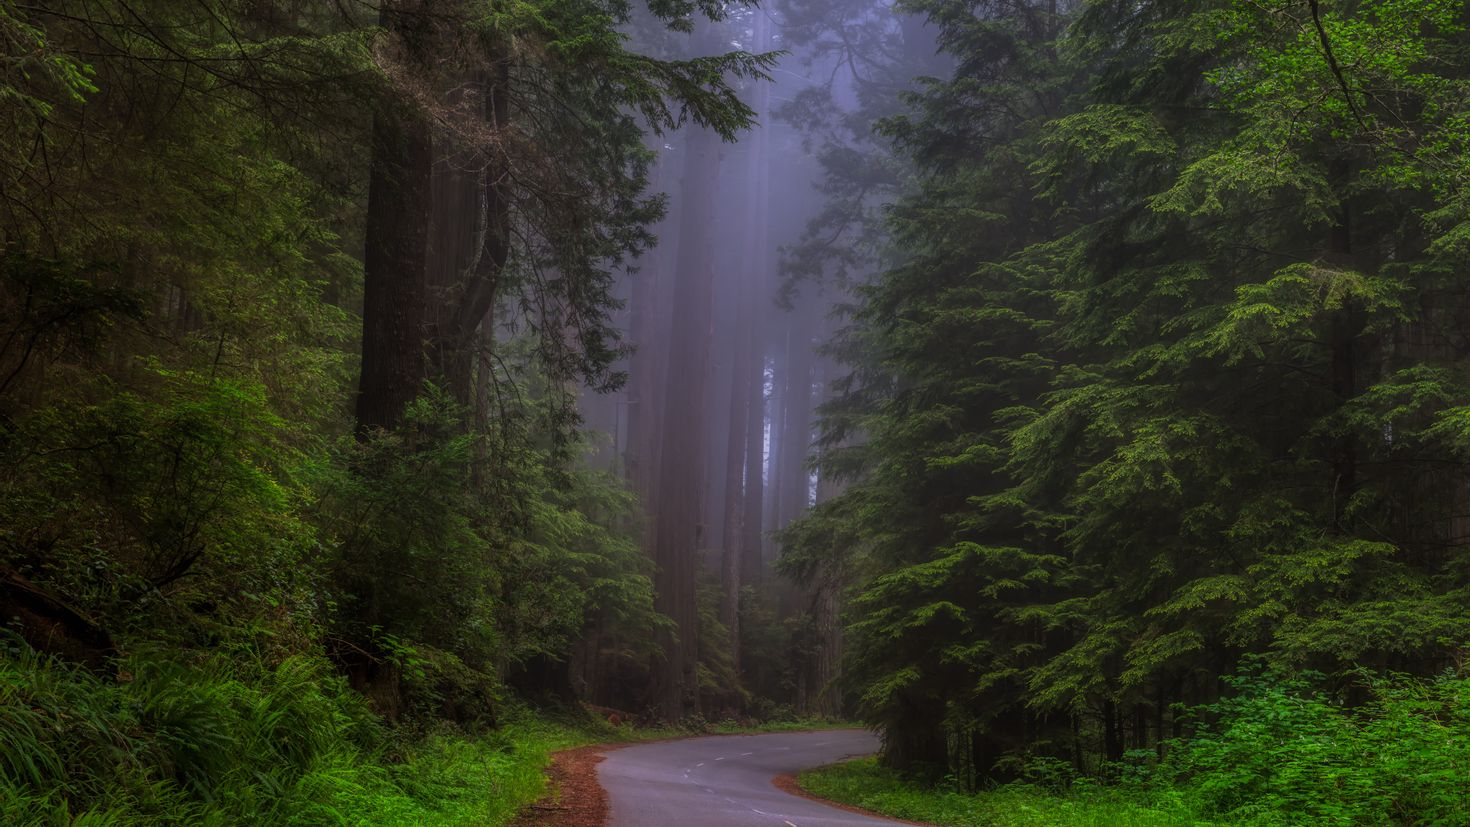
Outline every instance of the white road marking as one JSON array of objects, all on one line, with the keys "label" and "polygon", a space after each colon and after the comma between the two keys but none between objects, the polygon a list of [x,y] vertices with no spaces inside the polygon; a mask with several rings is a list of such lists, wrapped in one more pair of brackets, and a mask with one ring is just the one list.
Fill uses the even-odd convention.
[{"label": "white road marking", "polygon": [[725,757],[718,757],[712,760],[716,761],[716,762],[725,760]]},{"label": "white road marking", "polygon": [[700,762],[695,765],[695,768],[699,768],[704,766],[705,764],[704,762]]},{"label": "white road marking", "polygon": [[748,753],[744,753],[739,757],[745,757],[750,756],[754,754],[753,752],[746,752]]},{"label": "white road marking", "polygon": [[789,827],[797,827],[797,825],[792,822],[788,820],[783,823]]}]

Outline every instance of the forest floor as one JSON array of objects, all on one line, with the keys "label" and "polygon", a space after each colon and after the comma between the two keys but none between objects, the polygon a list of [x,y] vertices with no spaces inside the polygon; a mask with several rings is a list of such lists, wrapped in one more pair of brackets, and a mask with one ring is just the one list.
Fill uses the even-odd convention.
[{"label": "forest floor", "polygon": [[1211,823],[1190,810],[1182,800],[1100,787],[1061,793],[1033,785],[1015,784],[973,794],[942,788],[928,788],[915,784],[879,766],[871,757],[802,772],[796,783],[807,794],[886,816],[944,827],[1200,827]]}]

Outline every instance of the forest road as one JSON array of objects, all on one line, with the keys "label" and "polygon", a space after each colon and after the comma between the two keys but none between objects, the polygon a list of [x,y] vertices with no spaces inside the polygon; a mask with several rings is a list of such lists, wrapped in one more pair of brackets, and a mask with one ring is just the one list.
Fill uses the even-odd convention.
[{"label": "forest road", "polygon": [[609,795],[611,827],[864,827],[902,823],[848,812],[778,790],[772,783],[777,776],[873,753],[880,746],[877,736],[863,730],[830,730],[738,736],[716,736],[634,746],[609,753],[598,767],[598,779]]}]

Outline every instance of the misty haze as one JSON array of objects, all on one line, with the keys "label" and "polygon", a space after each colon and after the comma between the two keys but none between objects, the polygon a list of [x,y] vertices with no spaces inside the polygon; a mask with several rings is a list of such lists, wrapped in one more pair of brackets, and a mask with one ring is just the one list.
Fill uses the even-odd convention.
[{"label": "misty haze", "polygon": [[1470,824],[1470,4],[1438,0],[0,0],[0,825],[446,825],[712,827]]}]

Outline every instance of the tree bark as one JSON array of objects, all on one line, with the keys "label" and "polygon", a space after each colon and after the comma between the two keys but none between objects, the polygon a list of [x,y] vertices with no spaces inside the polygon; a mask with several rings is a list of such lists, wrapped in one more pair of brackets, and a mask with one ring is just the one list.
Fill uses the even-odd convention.
[{"label": "tree bark", "polygon": [[737,317],[737,338],[732,368],[729,421],[725,465],[725,487],[721,566],[722,599],[721,620],[730,633],[732,662],[738,667],[740,660],[739,622],[739,597],[742,585],[744,522],[748,492],[747,484],[748,418],[751,412],[751,397],[755,389],[754,365],[752,355],[754,348],[749,290],[743,287]]},{"label": "tree bark", "polygon": [[655,608],[673,620],[675,630],[660,637],[664,656],[653,671],[653,702],[661,718],[672,723],[685,717],[697,706],[697,660],[696,558],[703,541],[699,514],[707,460],[705,453],[706,394],[711,338],[713,271],[711,236],[720,140],[713,131],[700,130],[690,135],[683,167],[680,232],[672,305],[674,309],[664,386],[663,437],[659,467],[655,546]]},{"label": "tree bark", "polygon": [[810,480],[806,464],[811,445],[811,387],[813,354],[811,344],[813,301],[808,298],[807,305],[792,310],[788,320],[787,353],[784,400],[783,432],[780,459],[780,490],[776,528],[784,528],[805,511],[810,501]]},{"label": "tree bark", "polygon": [[[473,402],[473,371],[479,326],[492,309],[497,296],[498,278],[509,256],[510,201],[501,189],[506,164],[494,148],[468,147],[442,153],[435,171],[436,190],[433,209],[435,246],[431,248],[431,286],[427,327],[430,376],[468,410]],[[508,67],[503,63],[481,73],[477,83],[468,86],[466,94],[475,96],[477,117],[483,119],[493,134],[504,128],[509,116]]]},{"label": "tree bark", "polygon": [[[666,217],[656,232],[661,242],[635,276],[631,292],[629,325],[634,350],[630,359],[627,389],[627,443],[624,454],[625,473],[640,500],[649,523],[645,532],[645,544],[651,557],[656,526],[654,522],[661,440],[662,402],[658,387],[665,374],[668,345],[666,338],[670,325],[666,295],[673,256],[670,248],[677,249],[677,234],[671,232],[675,222]],[[654,172],[656,189],[666,191],[672,182],[670,152],[661,152]]]},{"label": "tree bark", "polygon": [[[433,151],[430,123],[426,114],[408,96],[389,92],[374,113],[364,261],[363,335],[360,382],[355,406],[359,434],[375,428],[391,429],[398,424],[406,407],[419,395],[425,377],[424,332],[427,245],[430,213]],[[387,34],[386,52],[410,65],[418,63],[428,48],[424,0],[397,0],[383,5],[379,19]]]},{"label": "tree bark", "polygon": [[[726,486],[722,569],[724,592],[723,619],[730,631],[732,662],[739,671],[740,661],[739,598],[751,557],[760,562],[759,500],[764,417],[761,354],[756,341],[756,305],[765,298],[769,180],[767,172],[768,131],[760,127],[751,138],[746,160],[744,229],[747,239],[740,283],[736,323],[736,346],[733,355],[728,443],[726,459]],[[752,93],[751,107],[762,126],[766,122],[769,106],[769,84],[757,83]],[[753,23],[753,48],[758,54],[768,48],[768,17],[757,14]],[[754,515],[754,534],[747,531],[746,520]],[[751,515],[752,499],[757,510]]]}]

